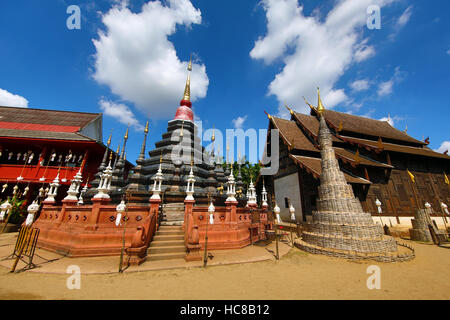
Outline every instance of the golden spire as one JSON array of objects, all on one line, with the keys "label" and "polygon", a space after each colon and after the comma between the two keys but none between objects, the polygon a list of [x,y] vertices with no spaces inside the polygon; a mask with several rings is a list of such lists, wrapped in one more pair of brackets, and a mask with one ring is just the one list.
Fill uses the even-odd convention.
[{"label": "golden spire", "polygon": [[289,111],[292,116],[294,113],[294,112],[291,108],[286,105],[285,106]]},{"label": "golden spire", "polygon": [[111,143],[112,133],[111,131],[109,138],[107,142],[107,143],[108,148]]},{"label": "golden spire", "polygon": [[128,126],[124,137],[125,140],[129,139],[128,138],[129,128]]},{"label": "golden spire", "polygon": [[110,162],[112,159],[113,153],[111,150],[109,158]]},{"label": "golden spire", "polygon": [[313,110],[315,110],[314,106],[313,106],[308,102],[304,96],[303,97],[303,98],[306,104]]},{"label": "golden spire", "polygon": [[318,92],[318,99],[317,112],[319,116],[323,114],[325,110],[324,105],[323,107],[322,101],[320,95],[320,90],[321,89],[317,88]]},{"label": "golden spire", "polygon": [[192,70],[192,55],[191,55],[187,70],[189,71],[187,78],[184,94],[183,100],[186,101],[190,101],[190,74]]},{"label": "golden spire", "polygon": [[143,132],[147,134],[149,131],[149,121],[147,120],[146,126],[144,130],[145,131]]},{"label": "golden spire", "polygon": [[211,139],[212,142],[216,141],[215,140],[215,127],[213,124],[213,133]]},{"label": "golden spire", "polygon": [[407,123],[406,125],[406,129],[405,127],[404,133],[407,134],[408,128]]},{"label": "golden spire", "polygon": [[116,153],[118,155],[120,151],[120,145],[118,145]]}]

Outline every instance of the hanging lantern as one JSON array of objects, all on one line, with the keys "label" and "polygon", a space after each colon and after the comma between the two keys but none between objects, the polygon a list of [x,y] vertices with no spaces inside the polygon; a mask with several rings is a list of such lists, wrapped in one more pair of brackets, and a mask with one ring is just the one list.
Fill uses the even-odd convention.
[{"label": "hanging lantern", "polygon": [[6,182],[3,186],[2,192],[0,193],[4,193],[6,189],[8,186],[8,185]]},{"label": "hanging lantern", "polygon": [[5,217],[9,212],[12,207],[13,206],[9,203],[9,199],[8,198],[0,207],[0,221],[3,221]]},{"label": "hanging lantern", "polygon": [[8,155],[8,160],[12,160],[11,159],[13,155],[13,152],[10,152]]},{"label": "hanging lantern", "polygon": [[276,220],[279,225],[282,222],[280,216],[280,211],[281,211],[278,205],[276,204],[275,203],[274,212],[276,216]]},{"label": "hanging lantern", "polygon": [[51,156],[50,162],[51,160],[53,162],[54,161],[56,156],[56,152],[53,152]]},{"label": "hanging lantern", "polygon": [[83,155],[80,155],[78,159],[78,163],[82,163],[81,162],[83,158]]},{"label": "hanging lantern", "polygon": [[13,195],[17,195],[16,194],[19,188],[16,184],[13,189]]},{"label": "hanging lantern", "polygon": [[47,196],[49,192],[49,188],[48,186],[45,190],[45,192],[44,196]]},{"label": "hanging lantern", "polygon": [[449,215],[448,206],[444,203],[442,201],[441,206],[442,208],[447,215]]},{"label": "hanging lantern", "polygon": [[62,159],[62,155],[63,156],[61,153],[58,157],[58,163],[60,163]]},{"label": "hanging lantern", "polygon": [[381,201],[377,198],[375,202],[376,205],[378,209],[378,213],[381,214],[382,212],[382,210],[381,205],[382,205]]},{"label": "hanging lantern", "polygon": [[45,191],[43,187],[42,186],[39,190],[39,197],[43,198],[45,195]]},{"label": "hanging lantern", "polygon": [[29,190],[30,189],[28,185],[24,190],[23,196],[25,197]]},{"label": "hanging lantern", "polygon": [[31,226],[32,222],[33,223],[35,215],[39,210],[39,206],[35,200],[27,209],[28,213],[25,223],[26,227]]},{"label": "hanging lantern", "polygon": [[17,160],[18,162],[22,154],[19,152],[17,155],[16,161]]},{"label": "hanging lantern", "polygon": [[209,208],[208,206],[208,211],[210,215],[209,224],[213,225],[214,223],[214,218],[215,208],[213,204],[212,199]]},{"label": "hanging lantern", "polygon": [[289,211],[291,215],[291,221],[295,221],[296,220],[295,213],[295,209],[293,205],[291,204],[290,203]]},{"label": "hanging lantern", "polygon": [[34,157],[34,153],[31,153],[31,154],[28,160],[28,164],[30,164],[32,161]]},{"label": "hanging lantern", "polygon": [[125,211],[127,207],[124,200],[122,200],[120,204],[116,207],[117,215],[115,223],[116,226],[119,226],[122,218],[122,216]]}]

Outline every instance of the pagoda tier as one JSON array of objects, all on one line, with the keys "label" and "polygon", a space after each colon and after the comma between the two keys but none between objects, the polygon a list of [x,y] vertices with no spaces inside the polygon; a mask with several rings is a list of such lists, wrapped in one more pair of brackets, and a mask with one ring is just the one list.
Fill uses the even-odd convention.
[{"label": "pagoda tier", "polygon": [[146,159],[142,162],[142,166],[141,173],[145,181],[145,185],[152,185],[152,179],[159,167],[160,158],[162,162],[162,171],[164,175],[164,179],[162,182],[162,191],[172,196],[184,199],[188,177],[191,167],[191,159],[195,181],[195,192],[196,198],[207,198],[208,193],[215,193],[217,185],[217,181],[211,172],[214,172],[214,166],[201,143],[200,139],[197,135],[197,127],[192,121],[175,119],[168,122],[168,127],[167,132],[162,135],[162,140],[155,143],[155,149],[149,152],[150,158]]}]

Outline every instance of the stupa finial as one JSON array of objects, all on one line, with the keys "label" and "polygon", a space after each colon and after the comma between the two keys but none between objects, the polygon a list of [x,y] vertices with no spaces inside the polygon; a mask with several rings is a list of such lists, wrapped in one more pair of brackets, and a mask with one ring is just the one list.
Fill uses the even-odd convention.
[{"label": "stupa finial", "polygon": [[189,101],[190,103],[190,76],[192,69],[192,55],[191,55],[187,70],[189,71],[188,74],[185,89],[183,99],[185,101]]},{"label": "stupa finial", "polygon": [[325,109],[322,102],[320,94],[320,90],[318,86],[317,90],[318,92],[318,97],[317,112],[319,116],[323,114],[325,110]]}]

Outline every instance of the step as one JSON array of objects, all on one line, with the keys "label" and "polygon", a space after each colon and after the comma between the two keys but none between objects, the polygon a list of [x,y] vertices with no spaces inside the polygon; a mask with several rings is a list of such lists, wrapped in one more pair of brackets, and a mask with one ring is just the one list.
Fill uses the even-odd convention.
[{"label": "step", "polygon": [[183,225],[184,221],[162,221],[161,224],[161,226],[176,226],[178,227]]},{"label": "step", "polygon": [[148,261],[157,261],[162,260],[177,259],[184,258],[186,254],[184,253],[158,253],[160,254],[156,254],[148,255],[146,259]]},{"label": "step", "polygon": [[163,204],[163,208],[181,208],[181,206],[184,210],[184,203],[166,203],[168,204]]},{"label": "step", "polygon": [[184,246],[184,239],[182,240],[162,240],[155,242],[156,241],[152,241],[149,247],[150,248],[157,248],[167,246],[172,246],[170,247],[177,246]]},{"label": "step", "polygon": [[153,239],[153,241],[157,241],[162,240],[160,241],[171,240],[184,240],[184,235],[155,235]]},{"label": "step", "polygon": [[168,230],[161,230],[161,229],[156,232],[156,235],[180,235],[184,236],[184,232],[181,230],[176,229]]},{"label": "step", "polygon": [[156,247],[152,247],[147,250],[148,255],[158,254],[163,253],[186,253],[186,249],[184,245],[179,245],[177,246],[168,246]]},{"label": "step", "polygon": [[160,226],[159,230],[162,231],[175,231],[175,230],[179,231],[183,231],[181,227],[179,226]]}]

